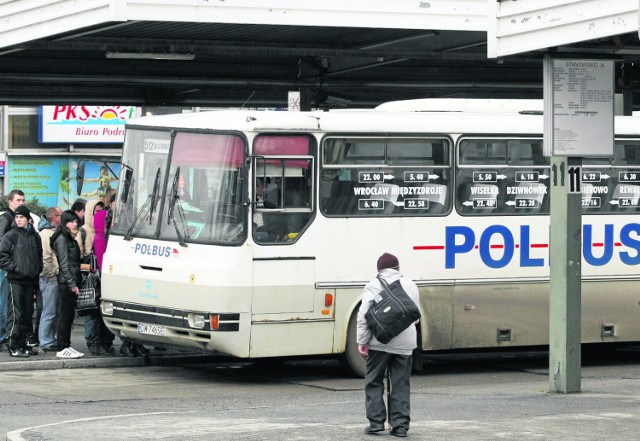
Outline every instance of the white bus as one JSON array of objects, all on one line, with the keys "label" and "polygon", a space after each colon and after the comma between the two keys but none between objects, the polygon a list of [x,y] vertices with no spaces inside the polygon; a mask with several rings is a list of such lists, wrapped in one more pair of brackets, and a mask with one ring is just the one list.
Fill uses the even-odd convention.
[{"label": "white bus", "polygon": [[[336,354],[356,374],[363,375],[364,363],[355,343],[355,318],[364,285],[374,276],[377,257],[385,251],[398,255],[402,273],[416,282],[420,290],[422,319],[419,326],[419,346],[423,351],[548,345],[550,161],[543,156],[541,102],[450,101],[393,103],[374,110],[330,112],[219,111],[138,118],[127,124],[117,205],[103,267],[102,310],[105,322],[114,334],[152,346],[174,345],[246,358]],[[640,118],[616,117],[615,154],[610,158],[585,158],[583,164],[583,235],[582,342],[640,342],[640,297],[636,291],[640,277]]]}]

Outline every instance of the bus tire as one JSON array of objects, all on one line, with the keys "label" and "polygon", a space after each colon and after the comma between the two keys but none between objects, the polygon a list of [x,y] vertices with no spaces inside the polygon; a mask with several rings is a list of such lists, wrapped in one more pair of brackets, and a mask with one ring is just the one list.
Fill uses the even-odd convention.
[{"label": "bus tire", "polygon": [[345,351],[339,358],[341,364],[350,374],[364,379],[366,372],[366,360],[359,352],[356,338],[357,334],[357,309],[350,318],[347,331],[347,336],[345,348]]}]

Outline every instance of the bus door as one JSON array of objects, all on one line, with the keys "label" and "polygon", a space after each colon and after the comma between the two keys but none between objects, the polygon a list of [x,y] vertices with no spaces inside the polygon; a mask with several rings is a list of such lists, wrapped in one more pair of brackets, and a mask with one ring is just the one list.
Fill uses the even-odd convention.
[{"label": "bus door", "polygon": [[253,162],[252,235],[254,243],[253,262],[253,293],[252,306],[253,324],[271,324],[272,331],[263,333],[256,327],[256,333],[252,332],[252,347],[259,347],[253,343],[259,335],[281,339],[280,334],[276,337],[271,333],[281,324],[314,318],[321,308],[316,301],[315,278],[315,250],[304,238],[314,214],[313,197],[314,191],[314,141],[312,137],[296,135],[262,135],[255,138]]},{"label": "bus door", "polygon": [[254,243],[253,288],[252,314],[285,314],[280,319],[294,318],[303,313],[314,313],[315,257],[311,248],[302,241],[305,232],[313,217],[313,199],[314,141],[312,137],[295,135],[259,135],[254,142],[253,175],[253,196],[252,231]]}]

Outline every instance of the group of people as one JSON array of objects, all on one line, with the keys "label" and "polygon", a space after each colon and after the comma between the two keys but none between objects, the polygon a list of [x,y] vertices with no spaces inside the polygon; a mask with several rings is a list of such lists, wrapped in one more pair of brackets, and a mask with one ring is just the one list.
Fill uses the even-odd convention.
[{"label": "group of people", "polygon": [[[65,359],[82,358],[84,354],[71,347],[71,333],[76,311],[76,302],[83,280],[81,265],[83,258],[91,253],[95,253],[99,271],[102,264],[102,257],[106,249],[109,208],[101,200],[75,202],[70,210],[63,211],[58,207],[50,207],[38,224],[39,233],[34,226],[30,211],[25,204],[25,194],[20,190],[13,190],[8,194],[7,209],[0,217],[0,351],[5,345],[11,357],[27,357],[38,353],[36,347],[45,352],[56,352],[56,357]],[[85,316],[85,338],[92,355],[111,354],[115,353],[113,346],[114,336],[108,330],[101,319],[99,309],[92,309]],[[34,299],[38,310],[34,324]]]}]

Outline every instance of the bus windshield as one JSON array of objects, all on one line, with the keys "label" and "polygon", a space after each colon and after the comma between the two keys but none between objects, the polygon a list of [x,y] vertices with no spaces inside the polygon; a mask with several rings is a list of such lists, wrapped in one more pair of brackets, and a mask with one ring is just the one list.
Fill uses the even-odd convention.
[{"label": "bus windshield", "polygon": [[197,243],[240,244],[246,238],[246,189],[244,177],[244,156],[245,143],[241,137],[232,134],[174,132],[173,142],[170,131],[132,130],[127,132],[123,154],[123,163],[132,170],[130,174],[123,173],[115,219],[112,232],[130,237],[152,238],[180,242],[183,246],[190,242]]}]

